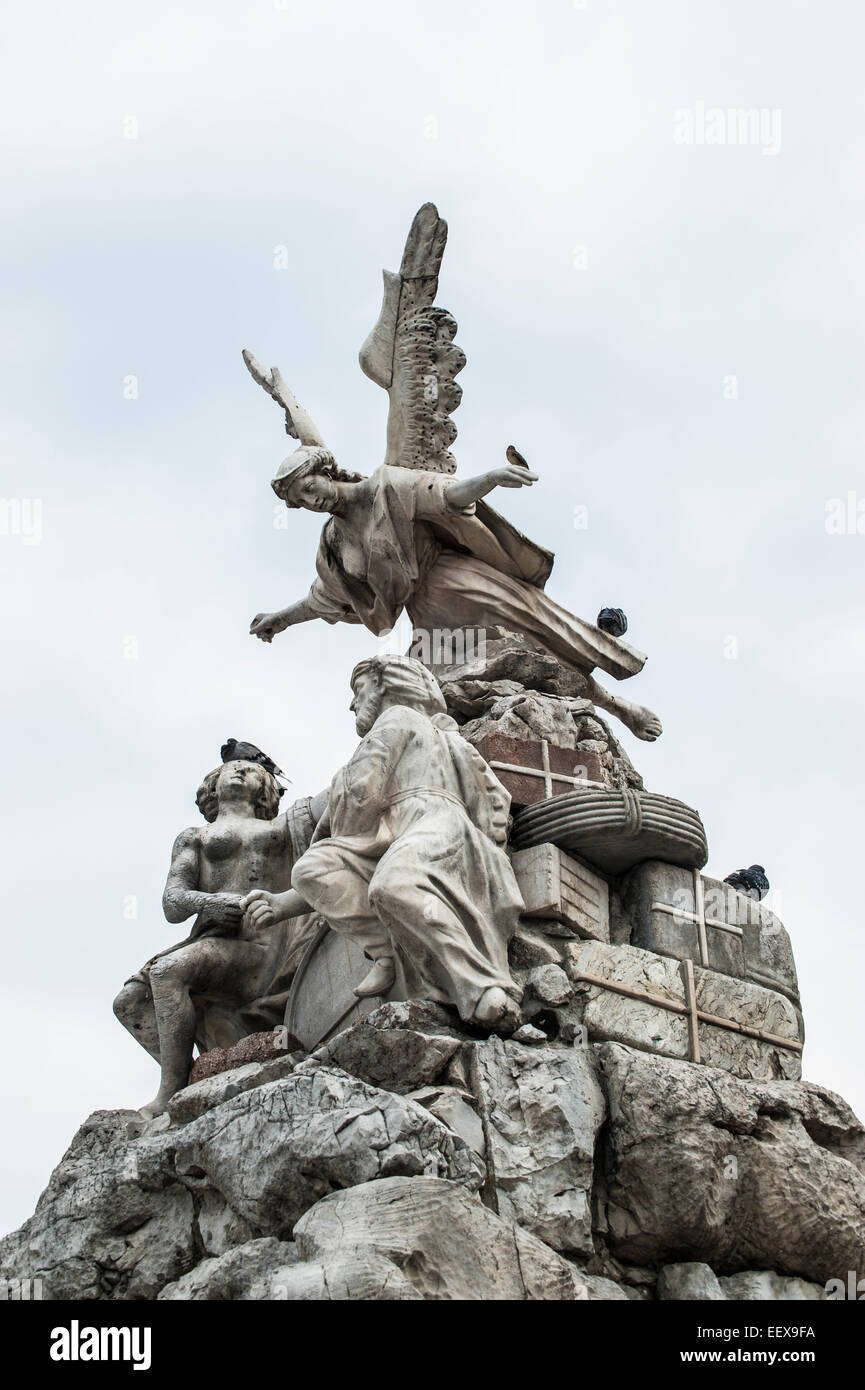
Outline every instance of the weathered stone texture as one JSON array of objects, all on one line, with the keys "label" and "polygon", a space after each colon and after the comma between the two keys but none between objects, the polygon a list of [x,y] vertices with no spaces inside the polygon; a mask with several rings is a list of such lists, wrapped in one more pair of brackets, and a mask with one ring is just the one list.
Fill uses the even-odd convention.
[{"label": "weathered stone texture", "polygon": [[489,1178],[500,1214],[515,1220],[557,1249],[590,1255],[593,1251],[590,1207],[595,1139],[607,1112],[590,1049],[531,1048],[493,1038],[471,1045],[470,1075],[484,1125]]},{"label": "weathered stone texture", "polygon": [[[779,918],[765,906],[736,891],[732,886],[702,875],[702,890],[707,923],[705,937],[708,955],[705,963],[713,970],[743,978],[779,991],[798,1003],[798,982],[790,938]],[[634,868],[623,883],[615,925],[623,928],[632,945],[678,959],[688,958],[702,964],[698,926],[692,919],[696,907],[694,873],[668,863],[651,860]],[[738,933],[713,925],[716,921],[738,929]],[[673,907],[675,911],[665,911],[663,906]]]},{"label": "weathered stone texture", "polygon": [[189,1075],[189,1084],[191,1085],[213,1076],[249,1064],[284,1059],[292,1052],[303,1052],[302,1046],[295,1037],[287,1032],[285,1028],[277,1028],[273,1030],[251,1034],[230,1048],[213,1048],[200,1055],[194,1062]]},{"label": "weathered stone texture", "polygon": [[186,1124],[198,1118],[203,1114],[239,1094],[291,1074],[298,1062],[300,1054],[283,1054],[265,1062],[251,1062],[213,1074],[191,1084],[174,1095],[169,1102],[168,1113],[174,1124]]},{"label": "weathered stone texture", "polygon": [[423,1299],[513,1300],[572,1299],[589,1296],[588,1286],[569,1263],[528,1232],[491,1211],[463,1187],[429,1178],[392,1178],[331,1196],[310,1210],[296,1228],[295,1239],[303,1259],[324,1261],[336,1251],[362,1265],[371,1253],[387,1259]]},{"label": "weathered stone texture", "polygon": [[763,1268],[822,1282],[848,1270],[865,1271],[865,1132],[845,1103],[833,1093],[807,1083],[741,1081],[720,1070],[655,1057],[608,1042],[597,1049],[610,1115],[606,1149],[606,1239],[618,1257],[639,1262],[690,1260],[707,1263],[724,1273]]},{"label": "weathered stone texture", "polygon": [[391,1175],[427,1175],[450,1178],[477,1187],[481,1178],[479,1161],[464,1142],[427,1111],[408,1100],[370,1086],[334,1068],[307,1063],[289,1077],[241,1094],[176,1132],[176,1165],[179,1176],[202,1180],[222,1194],[231,1208],[264,1233],[285,1237],[305,1210],[328,1192]]},{"label": "weathered stone texture", "polygon": [[316,1059],[339,1068],[373,1085],[402,1094],[430,1084],[438,1078],[460,1046],[460,1036],[452,1027],[455,1020],[441,1007],[423,1000],[382,1004],[350,1028],[338,1034],[314,1054]]},{"label": "weathered stone texture", "polygon": [[[683,966],[677,961],[633,947],[586,941],[569,941],[562,948],[566,967],[575,988],[575,997],[563,1017],[584,1024],[591,1040],[610,1040],[669,1057],[691,1060],[692,1052]],[[772,1080],[779,1077],[797,1081],[801,1074],[801,1054],[796,1047],[801,1038],[801,1019],[795,1007],[785,996],[744,980],[695,967],[696,1005],[701,1012],[790,1040],[792,1047],[700,1020],[698,1028],[701,1061],[747,1079]]]},{"label": "weathered stone texture", "polygon": [[142,1127],[137,1112],[97,1111],[81,1126],[39,1200],[34,1216],[0,1243],[0,1279],[42,1279],[45,1299],[154,1299],[160,1287],[187,1271],[196,1260],[193,1199],[183,1185],[172,1178],[170,1170],[171,1135],[167,1132],[152,1138],[139,1138]]}]

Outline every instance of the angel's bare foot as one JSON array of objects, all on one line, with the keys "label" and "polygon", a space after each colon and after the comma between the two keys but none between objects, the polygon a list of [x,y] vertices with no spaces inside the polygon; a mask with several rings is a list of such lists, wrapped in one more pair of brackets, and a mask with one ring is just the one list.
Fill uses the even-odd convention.
[{"label": "angel's bare foot", "polygon": [[604,689],[597,681],[589,676],[585,693],[597,707],[615,715],[637,738],[646,741],[655,741],[663,731],[661,723],[657,716],[647,708],[633,703]]},{"label": "angel's bare foot", "polygon": [[618,716],[637,738],[646,741],[655,741],[663,731],[661,722],[655,714],[648,708],[620,701],[617,711]]},{"label": "angel's bare foot", "polygon": [[630,728],[631,734],[635,734],[649,744],[654,744],[656,738],[660,737],[664,730],[660,719],[643,705],[634,705],[622,718],[625,727]]}]

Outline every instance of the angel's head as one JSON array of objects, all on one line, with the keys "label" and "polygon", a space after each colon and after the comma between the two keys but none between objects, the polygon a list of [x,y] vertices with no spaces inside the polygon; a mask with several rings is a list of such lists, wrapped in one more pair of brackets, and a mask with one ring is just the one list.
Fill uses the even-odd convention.
[{"label": "angel's head", "polygon": [[343,484],[354,484],[363,480],[363,475],[345,471],[338,466],[332,454],[324,446],[306,445],[295,451],[283,461],[271,485],[277,496],[290,508],[302,508],[317,512],[334,512],[338,507]]}]

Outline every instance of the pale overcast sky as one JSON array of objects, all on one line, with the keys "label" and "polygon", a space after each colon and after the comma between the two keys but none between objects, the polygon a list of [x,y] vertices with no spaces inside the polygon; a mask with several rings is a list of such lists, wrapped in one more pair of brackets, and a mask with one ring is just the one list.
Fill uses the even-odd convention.
[{"label": "pale overcast sky", "polygon": [[[307,624],[264,646],[246,635],[250,617],[307,591],[320,521],[300,512],[276,530],[269,480],[288,447],[278,413],[246,375],[240,349],[279,365],[345,467],[369,472],[382,460],[387,397],[359,372],[356,353],[379,309],[382,267],[396,269],[413,211],[430,198],[451,226],[438,301],[456,315],[468,359],[455,453],[466,476],[492,467],[514,441],[542,477],[532,492],[501,494],[500,509],[558,556],[549,594],[587,619],[604,604],[623,607],[648,666],[623,692],[659,711],[666,733],[654,747],[624,737],[648,787],[698,807],[708,828],[711,874],[763,862],[796,950],[808,1033],[804,1073],[865,1111],[862,1010],[863,565],[865,550],[862,390],[863,248],[863,23],[856,0],[570,0],[409,3],[395,0],[69,6],[52,1],[7,11],[2,69],[4,189],[3,498],[29,502],[3,524],[5,948],[1,1008],[4,1118],[0,1231],[24,1220],[75,1130],[93,1108],[139,1106],[155,1091],[156,1067],[112,1018],[111,1000],[125,977],[178,934],[162,920],[160,899],[174,834],[195,821],[194,792],[228,734],[258,742],[288,770],[298,795],[320,789],[355,746],[346,677],[376,640],[362,630]],[[755,112],[741,131],[729,108]]]}]

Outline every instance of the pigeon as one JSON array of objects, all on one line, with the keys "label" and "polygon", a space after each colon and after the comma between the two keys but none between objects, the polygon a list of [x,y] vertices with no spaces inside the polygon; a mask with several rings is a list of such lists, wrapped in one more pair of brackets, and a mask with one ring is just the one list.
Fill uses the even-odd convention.
[{"label": "pigeon", "polygon": [[733,886],[736,890],[757,901],[761,901],[769,891],[770,884],[762,865],[755,864],[746,869],[741,869],[726,877],[724,882]]},{"label": "pigeon", "polygon": [[628,628],[627,617],[621,609],[605,607],[601,609],[598,615],[596,625],[603,631],[615,637],[622,637]]},{"label": "pigeon", "polygon": [[223,763],[235,760],[241,760],[256,763],[265,768],[272,776],[282,778],[286,781],[290,781],[274,761],[253,744],[229,738],[220,750]]},{"label": "pigeon", "polygon": [[509,463],[529,470],[529,465],[525,459],[513,445],[508,445],[506,452],[506,456]]}]

